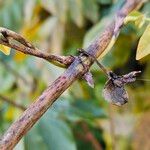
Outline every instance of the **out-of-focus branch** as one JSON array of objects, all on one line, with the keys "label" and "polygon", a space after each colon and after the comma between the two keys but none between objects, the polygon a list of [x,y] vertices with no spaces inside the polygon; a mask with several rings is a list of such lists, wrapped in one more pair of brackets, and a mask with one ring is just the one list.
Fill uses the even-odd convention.
[{"label": "out-of-focus branch", "polygon": [[111,141],[112,145],[112,150],[115,150],[116,148],[116,141],[115,130],[114,117],[113,119],[114,114],[113,113],[112,107],[109,103],[109,109],[108,107],[109,111],[109,115],[110,129],[111,139],[112,143]]},{"label": "out-of-focus branch", "polygon": [[26,109],[26,107],[21,105],[22,104],[19,104],[15,102],[0,94],[0,100],[9,104],[13,106],[22,110],[23,111],[27,110]]},{"label": "out-of-focus branch", "polygon": [[[31,128],[40,118],[47,110],[57,99],[72,83],[85,74],[93,63],[89,56],[87,56],[80,54],[77,58],[76,56],[73,62],[64,73],[53,82],[42,94],[37,100],[28,107],[16,122],[14,122],[1,139],[0,144],[0,149],[3,150],[9,150],[13,148],[25,134],[27,132],[31,129]],[[86,51],[93,56],[98,57],[102,54],[105,49],[106,49],[115,33],[115,35],[118,35],[120,31],[120,28],[123,24],[123,19],[134,9],[143,1],[140,0],[127,0],[123,7],[119,12],[113,22],[111,22],[109,26],[104,30],[103,34],[91,43],[87,49],[86,47]],[[82,65],[81,63],[82,60]]]},{"label": "out-of-focus branch", "polygon": [[3,66],[7,68],[8,71],[12,73],[15,77],[21,79],[25,84],[29,85],[29,82],[26,80],[27,79],[22,76],[8,64],[2,59],[0,57],[0,62]]},{"label": "out-of-focus branch", "polygon": [[83,130],[85,133],[85,135],[84,136],[87,141],[91,142],[91,143],[93,146],[95,150],[102,150],[102,147],[98,141],[93,134],[89,129],[88,125],[85,123],[80,124],[82,125]]},{"label": "out-of-focus branch", "polygon": [[73,56],[63,56],[51,55],[47,53],[45,53],[41,51],[23,38],[23,37],[16,33],[12,31],[5,28],[0,27],[0,44],[7,46],[21,52],[25,54],[32,55],[46,60],[51,63],[60,67],[67,67],[73,62],[74,58]]}]

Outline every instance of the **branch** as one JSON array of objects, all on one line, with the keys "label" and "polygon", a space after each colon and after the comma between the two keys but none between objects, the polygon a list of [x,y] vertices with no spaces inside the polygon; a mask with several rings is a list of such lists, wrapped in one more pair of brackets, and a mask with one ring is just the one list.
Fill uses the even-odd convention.
[{"label": "branch", "polygon": [[26,109],[25,107],[20,104],[19,104],[15,102],[0,94],[0,100],[5,102],[9,104],[22,110],[23,111],[27,110]]},{"label": "branch", "polygon": [[114,117],[113,110],[112,109],[112,105],[109,104],[109,109],[108,107],[109,111],[109,117],[110,127],[111,141],[112,145],[112,149],[115,150],[116,148],[116,141],[115,130]]},{"label": "branch", "polygon": [[0,40],[0,44],[7,46],[23,53],[26,54],[32,55],[46,60],[51,63],[60,67],[67,67],[73,62],[74,58],[73,56],[63,56],[51,55],[47,53],[45,53],[41,51],[23,38],[23,37],[16,33],[12,31],[5,28],[0,27],[0,35],[1,33]]},{"label": "branch", "polygon": [[[0,145],[0,149],[3,150],[8,150],[13,148],[19,141],[31,128],[41,117],[47,110],[57,99],[71,84],[87,72],[87,71],[93,63],[93,62],[90,58],[90,57],[83,55],[80,54],[77,58],[76,56],[73,62],[63,74],[59,77],[43,92],[41,96],[37,98],[37,100],[28,107],[16,122],[13,123],[1,139]],[[141,0],[127,0],[125,4],[122,9],[121,9],[117,15],[117,19],[116,19],[112,22],[110,24],[105,30],[102,35],[98,38],[86,49],[88,53],[96,57],[99,57],[100,55],[106,48],[109,44],[114,34],[114,29],[115,31],[115,35],[117,31],[119,35],[120,28],[123,24],[123,19],[134,9],[141,3]],[[115,25],[118,25],[119,24],[118,28],[117,30]],[[83,64],[82,66],[81,61],[82,59]],[[86,70],[85,68],[86,65]]]},{"label": "branch", "polygon": [[90,142],[91,142],[91,143],[93,146],[95,150],[102,150],[102,147],[99,142],[95,137],[91,131],[90,130],[87,124],[83,122],[81,125],[82,125],[83,130],[85,133],[84,132],[85,136],[85,139]]}]

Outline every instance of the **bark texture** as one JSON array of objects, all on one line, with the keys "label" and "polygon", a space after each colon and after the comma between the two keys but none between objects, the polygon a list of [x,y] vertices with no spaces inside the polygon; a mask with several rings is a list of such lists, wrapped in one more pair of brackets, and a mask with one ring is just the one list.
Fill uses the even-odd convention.
[{"label": "bark texture", "polygon": [[[9,128],[1,139],[0,144],[0,150],[10,150],[14,148],[14,147],[19,141],[32,127],[40,118],[47,110],[57,99],[72,83],[86,73],[90,67],[93,63],[90,57],[80,54],[77,58],[76,56],[74,60],[64,73],[53,82],[42,94],[42,95],[37,98],[35,102],[30,105],[23,113]],[[88,53],[98,58],[108,46],[113,36],[115,36],[119,34],[121,26],[123,25],[123,21],[126,16],[134,9],[137,8],[142,1],[140,0],[126,0],[126,2],[124,5],[116,14],[113,21],[108,26],[104,31],[102,35],[101,35],[94,41],[85,49]],[[81,59],[83,61],[84,67],[81,63]]]}]

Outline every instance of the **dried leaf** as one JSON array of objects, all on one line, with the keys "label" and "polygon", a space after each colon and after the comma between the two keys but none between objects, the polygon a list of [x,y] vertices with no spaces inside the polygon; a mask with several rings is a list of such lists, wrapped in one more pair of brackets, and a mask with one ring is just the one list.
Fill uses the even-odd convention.
[{"label": "dried leaf", "polygon": [[103,95],[105,99],[109,102],[118,106],[124,105],[124,104],[128,102],[128,96],[127,92],[123,86],[120,87],[115,85],[111,79],[109,80],[108,80],[103,90]]},{"label": "dried leaf", "polygon": [[132,72],[131,72],[122,76],[119,76],[112,72],[109,73],[109,79],[106,83],[103,90],[103,96],[105,99],[106,100],[111,103],[118,106],[121,106],[128,102],[128,94],[124,87],[125,84],[133,82],[136,80],[136,76],[140,73],[142,72],[140,71],[134,71]]},{"label": "dried leaf", "polygon": [[84,74],[83,78],[84,78],[90,87],[94,88],[94,82],[93,77],[91,73],[92,72],[86,72],[88,73]]}]

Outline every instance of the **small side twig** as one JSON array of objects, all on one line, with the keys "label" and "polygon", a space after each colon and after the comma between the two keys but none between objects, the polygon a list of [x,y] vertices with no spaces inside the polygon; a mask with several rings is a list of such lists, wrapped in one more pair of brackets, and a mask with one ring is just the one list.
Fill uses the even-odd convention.
[{"label": "small side twig", "polygon": [[6,97],[0,94],[0,100],[9,104],[13,106],[22,110],[23,111],[27,110],[26,109],[26,107],[13,101]]},{"label": "small side twig", "polygon": [[37,48],[35,47],[21,36],[18,34],[12,31],[5,28],[0,27],[0,44],[7,46],[21,52],[25,54],[32,55],[46,60],[51,63],[60,67],[67,67],[73,62],[74,58],[74,57],[70,55],[71,56],[65,56],[51,55],[47,53],[41,51]]}]

